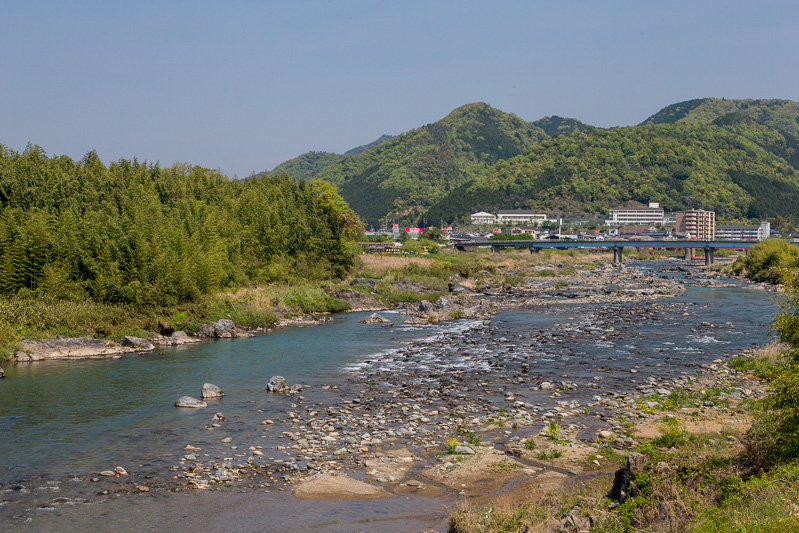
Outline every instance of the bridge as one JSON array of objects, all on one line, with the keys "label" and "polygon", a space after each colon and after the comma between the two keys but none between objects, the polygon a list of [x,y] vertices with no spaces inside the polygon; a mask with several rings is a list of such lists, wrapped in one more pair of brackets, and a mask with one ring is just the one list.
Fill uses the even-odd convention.
[{"label": "bridge", "polygon": [[550,240],[546,241],[532,240],[514,240],[506,241],[465,242],[456,244],[455,248],[460,251],[464,251],[468,248],[483,247],[491,247],[492,252],[498,252],[503,248],[512,247],[529,249],[532,254],[546,248],[566,249],[573,248],[596,249],[613,249],[613,263],[623,263],[623,248],[685,249],[687,259],[692,259],[694,250],[704,250],[705,265],[712,265],[715,251],[722,249],[740,249],[747,250],[759,243],[755,241],[718,241],[696,240],[648,240],[644,241],[618,240],[589,241],[575,240]]}]

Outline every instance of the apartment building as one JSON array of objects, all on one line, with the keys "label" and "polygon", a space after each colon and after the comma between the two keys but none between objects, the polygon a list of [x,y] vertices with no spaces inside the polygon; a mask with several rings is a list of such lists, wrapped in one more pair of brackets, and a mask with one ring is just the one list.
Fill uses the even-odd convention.
[{"label": "apartment building", "polygon": [[715,212],[711,211],[697,210],[692,210],[688,211],[676,211],[676,224],[675,231],[679,233],[689,233],[691,237],[700,240],[713,240],[715,237]]}]

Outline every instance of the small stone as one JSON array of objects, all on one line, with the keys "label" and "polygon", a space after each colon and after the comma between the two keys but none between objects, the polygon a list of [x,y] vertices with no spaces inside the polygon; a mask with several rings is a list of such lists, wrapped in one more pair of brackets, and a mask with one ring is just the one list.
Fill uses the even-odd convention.
[{"label": "small stone", "polygon": [[123,467],[119,466],[117,466],[114,470],[115,474],[122,476],[128,475],[128,473]]},{"label": "small stone", "polygon": [[136,489],[140,492],[150,492],[150,488],[146,486],[141,485],[136,487]]}]

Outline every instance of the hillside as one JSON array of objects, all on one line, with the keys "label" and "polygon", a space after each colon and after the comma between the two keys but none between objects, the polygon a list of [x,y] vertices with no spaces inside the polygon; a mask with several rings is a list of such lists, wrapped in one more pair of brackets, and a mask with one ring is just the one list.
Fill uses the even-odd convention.
[{"label": "hillside", "polygon": [[646,119],[641,125],[669,123],[678,121],[708,124],[725,115],[732,113],[739,113],[754,119],[781,132],[799,137],[799,103],[790,100],[772,99],[752,99],[730,100],[714,98],[703,98],[672,104]]},{"label": "hillside", "polygon": [[448,191],[488,170],[498,161],[518,155],[547,136],[542,129],[511,114],[501,112],[484,103],[475,103],[460,107],[441,120],[407,132],[384,143],[358,156],[343,160],[322,170],[316,177],[336,184],[342,196],[369,224],[377,224],[379,219],[388,215],[414,219],[425,209],[445,196]]},{"label": "hillside", "polygon": [[270,171],[269,174],[275,176],[280,175],[285,173],[296,179],[302,179],[309,180],[328,166],[338,163],[345,159],[348,156],[329,152],[319,152],[309,151],[293,159],[283,162]]},{"label": "hillside", "polygon": [[[788,157],[795,148],[772,129],[752,121],[741,121],[729,116],[727,125],[705,125],[690,121],[612,129],[592,129],[551,138],[530,149],[525,154],[498,163],[487,173],[454,190],[423,215],[430,219],[456,220],[478,210],[526,208],[570,215],[606,214],[608,208],[629,203],[658,201],[668,210],[699,208],[715,210],[721,220],[769,217],[773,219],[797,221],[796,207],[799,203],[799,180],[794,169],[785,160],[762,147],[773,143]],[[750,137],[760,136],[761,146],[745,137],[743,133]]]},{"label": "hillside", "polygon": [[373,142],[353,148],[342,154],[320,151],[310,151],[290,160],[283,162],[272,169],[269,174],[276,176],[285,173],[296,179],[301,179],[310,180],[320,172],[329,166],[340,162],[349,157],[353,157],[361,154],[394,138],[395,136],[384,134]]},{"label": "hillside", "polygon": [[585,130],[592,127],[576,119],[560,117],[556,115],[552,116],[548,116],[533,122],[534,125],[542,129],[548,136],[552,136]]}]

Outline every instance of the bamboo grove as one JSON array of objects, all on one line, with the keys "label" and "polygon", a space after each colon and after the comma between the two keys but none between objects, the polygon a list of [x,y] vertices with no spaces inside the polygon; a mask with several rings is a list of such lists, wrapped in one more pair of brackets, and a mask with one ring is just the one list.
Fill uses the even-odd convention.
[{"label": "bamboo grove", "polygon": [[321,182],[298,182],[287,176],[256,176],[243,180],[229,179],[217,171],[180,163],[168,168],[124,159],[104,165],[92,150],[79,163],[65,156],[50,157],[38,146],[29,145],[21,154],[0,144],[0,293],[7,295],[48,295],[68,299],[90,298],[101,302],[149,305],[172,305],[229,287],[301,277],[315,279],[344,276],[358,252],[354,242],[361,223],[331,185]]}]

